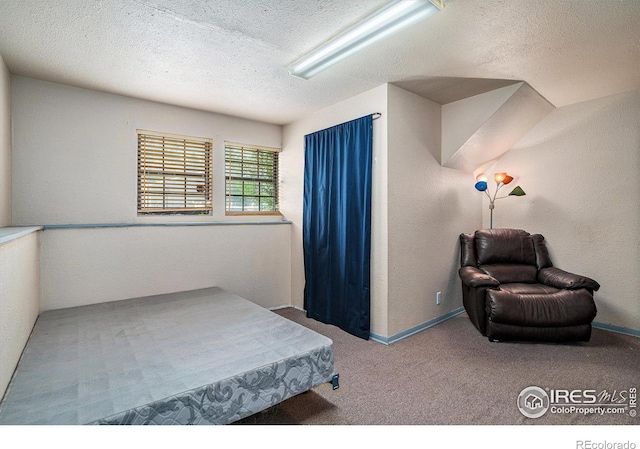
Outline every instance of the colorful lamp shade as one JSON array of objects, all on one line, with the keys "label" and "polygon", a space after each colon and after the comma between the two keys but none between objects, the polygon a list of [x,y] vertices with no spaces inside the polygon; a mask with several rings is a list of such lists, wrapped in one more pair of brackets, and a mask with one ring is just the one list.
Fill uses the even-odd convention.
[{"label": "colorful lamp shade", "polygon": [[479,181],[475,184],[475,188],[479,191],[486,191],[488,187],[487,182],[485,181]]},{"label": "colorful lamp shade", "polygon": [[496,189],[492,196],[488,190],[488,183],[487,185],[488,178],[485,173],[480,173],[476,178],[475,189],[485,193],[489,199],[490,203],[489,207],[490,211],[490,227],[493,228],[493,210],[495,207],[495,200],[505,198],[509,196],[523,196],[527,194],[524,191],[520,186],[516,186],[509,194],[505,196],[497,197],[497,193],[503,186],[512,182],[514,178],[506,173],[504,172],[494,173],[494,179],[496,183]]}]

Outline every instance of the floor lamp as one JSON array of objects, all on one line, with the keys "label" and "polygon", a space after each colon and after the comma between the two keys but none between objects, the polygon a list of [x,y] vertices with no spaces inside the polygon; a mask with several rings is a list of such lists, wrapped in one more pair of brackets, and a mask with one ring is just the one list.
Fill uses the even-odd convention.
[{"label": "floor lamp", "polygon": [[497,197],[498,191],[505,185],[509,184],[514,178],[503,172],[493,174],[496,185],[496,189],[492,196],[489,192],[487,183],[488,179],[487,175],[481,172],[476,178],[475,188],[479,191],[485,193],[489,199],[490,203],[489,205],[490,213],[490,229],[493,229],[493,210],[495,207],[495,201],[510,196],[523,196],[527,194],[524,191],[520,186],[516,186],[508,195]]}]

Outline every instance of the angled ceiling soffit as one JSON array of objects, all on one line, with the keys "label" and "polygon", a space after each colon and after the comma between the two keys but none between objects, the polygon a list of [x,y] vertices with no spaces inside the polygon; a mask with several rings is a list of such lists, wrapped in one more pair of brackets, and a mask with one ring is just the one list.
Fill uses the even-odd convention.
[{"label": "angled ceiling soffit", "polygon": [[441,165],[471,173],[480,166],[498,158],[508,151],[526,134],[547,115],[555,108],[555,107],[525,82],[520,82],[446,104],[442,105],[442,126]]}]

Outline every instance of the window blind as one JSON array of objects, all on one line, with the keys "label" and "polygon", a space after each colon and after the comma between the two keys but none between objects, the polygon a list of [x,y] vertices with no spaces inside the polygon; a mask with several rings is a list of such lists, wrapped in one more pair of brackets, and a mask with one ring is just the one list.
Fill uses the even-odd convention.
[{"label": "window blind", "polygon": [[138,131],[138,214],[210,214],[212,209],[212,179],[211,174],[212,140],[193,137]]},{"label": "window blind", "polygon": [[278,169],[279,149],[263,147],[249,146],[226,142],[225,147],[225,186],[226,208],[227,213],[252,214],[277,214],[279,209],[278,198]]}]

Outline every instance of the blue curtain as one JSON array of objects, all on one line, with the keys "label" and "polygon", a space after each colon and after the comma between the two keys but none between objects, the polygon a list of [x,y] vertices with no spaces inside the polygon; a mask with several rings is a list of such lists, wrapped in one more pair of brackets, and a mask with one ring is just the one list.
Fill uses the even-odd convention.
[{"label": "blue curtain", "polygon": [[332,324],[360,338],[368,339],[370,330],[370,280],[372,119],[370,115],[334,127],[313,133],[305,136],[304,200],[303,209],[303,240],[306,283],[304,294],[304,306],[308,316],[324,323]]}]

